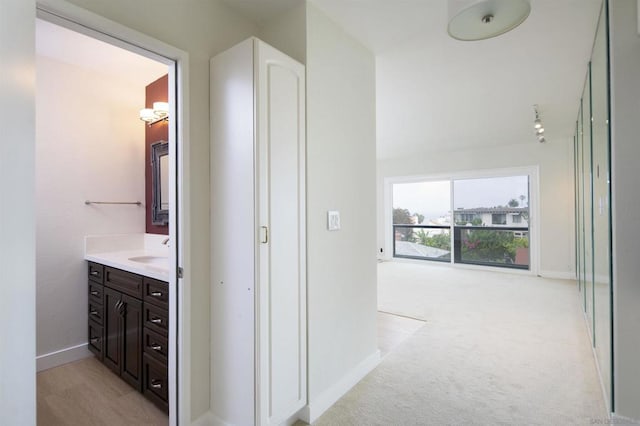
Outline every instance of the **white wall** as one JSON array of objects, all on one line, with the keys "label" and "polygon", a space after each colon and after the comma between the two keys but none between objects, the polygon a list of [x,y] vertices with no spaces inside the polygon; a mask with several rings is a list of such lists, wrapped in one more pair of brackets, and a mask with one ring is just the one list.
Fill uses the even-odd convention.
[{"label": "white wall", "polygon": [[640,145],[637,138],[640,133],[640,80],[640,38],[637,32],[637,0],[609,0],[610,15],[611,107],[612,159],[613,270],[614,316],[614,348],[615,412],[620,415],[640,420],[640,407],[638,403],[640,372],[638,365],[640,358],[640,265],[639,259],[640,247],[640,197],[638,167],[640,156]]},{"label": "white wall", "polygon": [[191,403],[192,419],[196,419],[209,409],[209,389],[210,295],[209,202],[209,58],[256,33],[255,26],[231,10],[220,0],[210,0],[185,3],[171,0],[141,0],[137,1],[121,0],[104,1],[96,0],[70,0],[75,4],[116,22],[165,42],[189,54],[189,110],[188,123],[181,123],[188,127],[190,151],[188,161],[190,166],[184,179],[189,182],[191,194],[188,219],[192,232],[190,236],[191,270],[185,272],[190,275],[192,285],[191,289]]},{"label": "white wall", "polygon": [[303,64],[306,64],[306,1],[300,1],[297,5],[271,20],[264,23],[260,26],[258,34],[259,38]]},{"label": "white wall", "polygon": [[35,78],[34,59],[35,9],[33,0],[1,0],[0,5],[0,126],[3,132],[0,141],[0,325],[0,414],[3,424],[20,425],[34,425],[36,421],[35,376],[35,264],[34,169],[34,121],[35,115],[34,94]]},{"label": "white wall", "polygon": [[389,177],[425,175],[491,169],[531,166],[539,166],[540,218],[539,222],[540,236],[540,274],[544,276],[570,278],[575,275],[574,232],[573,140],[554,139],[552,135],[548,135],[548,143],[539,144],[532,135],[530,143],[497,147],[486,147],[474,150],[430,152],[422,155],[378,161],[378,197],[377,202],[378,250],[385,247],[384,179]]},{"label": "white wall", "polygon": [[[373,55],[321,12],[311,3],[307,3],[307,178],[308,309],[309,397],[311,419],[355,380],[359,373],[375,364],[377,355],[376,332],[376,308],[377,288],[375,242],[375,65]],[[327,232],[327,210],[340,211],[342,227],[340,231]]]},{"label": "white wall", "polygon": [[[37,81],[36,124],[36,146],[37,348],[37,355],[42,355],[87,343],[87,292],[86,263],[84,259],[84,235],[93,234],[145,233],[145,206],[85,205],[84,200],[105,201],[144,201],[145,193],[144,157],[145,139],[144,123],[138,119],[138,112],[145,102],[145,88],[120,77],[113,76],[39,56],[36,62]],[[56,365],[47,363],[47,368]]]}]

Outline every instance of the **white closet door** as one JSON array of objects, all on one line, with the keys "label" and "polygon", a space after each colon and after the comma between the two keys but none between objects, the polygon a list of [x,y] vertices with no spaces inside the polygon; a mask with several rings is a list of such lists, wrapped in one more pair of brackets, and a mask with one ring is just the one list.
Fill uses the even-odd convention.
[{"label": "white closet door", "polygon": [[260,424],[278,424],[295,413],[306,404],[306,312],[305,167],[305,98],[304,66],[262,42],[256,41],[258,132],[259,221],[261,242],[259,254],[258,315],[259,342],[258,347],[258,411]]}]

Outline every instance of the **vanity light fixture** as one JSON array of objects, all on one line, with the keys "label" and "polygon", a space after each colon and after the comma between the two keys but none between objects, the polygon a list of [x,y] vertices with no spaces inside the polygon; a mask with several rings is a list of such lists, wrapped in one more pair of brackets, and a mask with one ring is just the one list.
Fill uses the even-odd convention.
[{"label": "vanity light fixture", "polygon": [[539,142],[542,143],[546,142],[546,137],[545,139],[544,132],[545,130],[541,120],[540,117],[538,109],[538,105],[533,105],[535,116],[534,124],[534,128],[536,136],[537,137]]},{"label": "vanity light fixture", "polygon": [[168,116],[169,108],[168,102],[153,102],[153,108],[145,108],[140,110],[139,117],[141,120],[146,122],[149,126],[157,122],[164,120],[168,120]]},{"label": "vanity light fixture", "polygon": [[455,39],[465,41],[474,41],[488,39],[505,33],[515,28],[527,19],[531,9],[529,0],[448,0],[449,17],[448,30],[449,35]]}]

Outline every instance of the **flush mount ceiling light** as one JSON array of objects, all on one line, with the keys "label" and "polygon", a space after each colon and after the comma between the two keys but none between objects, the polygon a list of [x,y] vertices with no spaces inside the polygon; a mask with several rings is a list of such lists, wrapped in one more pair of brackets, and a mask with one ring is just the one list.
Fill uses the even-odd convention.
[{"label": "flush mount ceiling light", "polygon": [[539,142],[542,143],[546,142],[546,139],[544,135],[544,131],[545,131],[544,127],[540,118],[540,115],[538,109],[538,105],[533,105],[535,116],[534,124],[534,128],[536,136],[537,137]]},{"label": "flush mount ceiling light", "polygon": [[522,23],[528,17],[531,8],[528,0],[449,0],[449,17],[448,32],[451,37],[464,41],[482,40],[494,37],[510,31]]},{"label": "flush mount ceiling light", "polygon": [[141,120],[146,122],[149,126],[153,124],[162,120],[168,120],[169,106],[167,102],[153,102],[153,108],[147,108],[141,109],[139,113],[139,117]]}]

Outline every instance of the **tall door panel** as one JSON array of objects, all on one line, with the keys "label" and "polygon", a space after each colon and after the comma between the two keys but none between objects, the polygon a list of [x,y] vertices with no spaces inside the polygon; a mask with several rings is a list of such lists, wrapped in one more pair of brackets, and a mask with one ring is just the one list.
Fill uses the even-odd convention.
[{"label": "tall door panel", "polygon": [[594,310],[593,297],[594,293],[593,284],[593,217],[592,213],[593,209],[592,198],[593,194],[592,181],[592,145],[591,122],[591,96],[590,83],[591,75],[589,67],[583,95],[583,109],[582,113],[583,129],[583,151],[582,155],[583,185],[583,215],[584,221],[583,225],[584,233],[584,264],[585,302],[585,310],[588,324],[593,340],[594,326],[593,320],[594,316]]},{"label": "tall door panel", "polygon": [[258,77],[259,199],[261,234],[260,249],[259,316],[259,381],[260,397],[259,408],[261,424],[280,424],[306,404],[306,280],[305,257],[305,186],[304,67],[266,44],[258,42]]},{"label": "tall door panel", "polygon": [[593,218],[594,302],[595,344],[600,373],[610,407],[611,406],[611,295],[610,264],[611,260],[610,243],[610,199],[609,168],[608,87],[606,21],[606,11],[603,7],[597,31],[592,58],[591,75],[591,91],[593,120],[592,124],[593,146],[592,170],[593,182]]},{"label": "tall door panel", "polygon": [[576,146],[576,159],[575,163],[576,171],[576,218],[577,226],[576,230],[577,258],[577,269],[576,274],[578,279],[582,306],[584,312],[586,309],[586,295],[584,279],[584,192],[583,167],[583,147],[582,114],[582,106],[583,102],[582,100],[576,124],[576,136],[575,140]]}]

